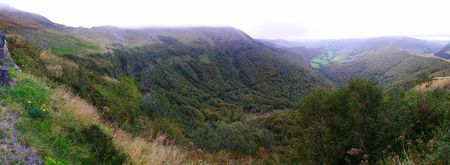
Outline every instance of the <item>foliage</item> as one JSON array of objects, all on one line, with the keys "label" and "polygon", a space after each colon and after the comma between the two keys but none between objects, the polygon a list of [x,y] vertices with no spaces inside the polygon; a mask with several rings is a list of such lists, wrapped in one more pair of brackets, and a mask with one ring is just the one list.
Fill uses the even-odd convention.
[{"label": "foliage", "polygon": [[[138,123],[140,116],[140,106],[142,97],[133,79],[125,75],[119,75],[118,81],[105,81],[104,76],[87,71],[79,67],[79,65],[73,62],[60,57],[55,56],[48,52],[42,52],[33,44],[20,37],[14,36],[9,38],[12,57],[21,67],[37,76],[44,76],[55,82],[68,85],[72,87],[76,91],[93,103],[103,111],[105,118],[111,121],[119,123],[124,123],[122,127],[130,131],[138,131],[142,125]],[[33,102],[29,109],[32,115],[38,116],[42,116],[38,110],[43,105]],[[108,109],[107,113],[103,110]]]},{"label": "foliage", "polygon": [[[164,134],[170,136],[162,144],[176,142],[205,150],[220,158],[230,153],[236,157],[244,155],[258,156],[272,163],[299,164],[353,164],[368,162],[372,163],[387,159],[393,155],[402,160],[416,160],[420,162],[446,163],[445,157],[448,150],[448,93],[433,92],[419,93],[411,91],[384,91],[367,80],[352,80],[339,89],[319,88],[301,99],[295,107],[297,99],[316,87],[327,84],[320,76],[303,64],[285,57],[282,50],[265,46],[238,32],[200,30],[193,34],[181,32],[165,32],[154,37],[143,31],[129,33],[142,35],[149,39],[130,42],[144,43],[134,47],[122,45],[112,45],[111,52],[97,52],[98,43],[90,43],[66,32],[49,31],[47,35],[42,31],[24,30],[25,39],[17,36],[9,37],[8,41],[13,59],[26,71],[47,80],[51,86],[65,85],[97,107],[102,118],[136,135],[142,135],[149,138]],[[24,139],[40,150],[45,155],[67,164],[122,163],[127,157],[113,147],[110,133],[95,125],[78,125],[71,115],[57,112],[56,104],[48,103],[33,84],[26,84],[37,96],[29,106],[26,99],[18,99],[19,107],[23,106],[28,115],[21,123],[21,130],[24,134]],[[417,77],[444,74],[449,65],[437,60],[412,57],[403,51],[388,49],[382,49],[365,58],[348,63],[330,64],[319,69],[329,77],[342,83],[350,77],[357,76],[373,78],[379,85],[406,84]],[[38,110],[43,104],[51,108],[47,116],[42,116]],[[326,61],[314,60],[318,62],[342,62],[334,56],[327,56]],[[22,90],[23,95],[11,95],[11,98],[21,98],[29,94]],[[121,145],[129,151],[142,151],[146,149],[135,149]],[[85,33],[102,36],[94,30]],[[145,158],[136,158],[145,162],[149,161]],[[140,139],[140,144],[149,139]],[[360,150],[362,154],[353,154]]]},{"label": "foliage", "polygon": [[289,62],[285,58],[276,57],[277,52],[268,49],[252,42],[237,41],[228,43],[223,43],[218,41],[216,46],[199,46],[175,42],[171,44],[156,44],[133,48],[119,47],[113,51],[119,68],[130,76],[136,79],[140,90],[144,95],[144,100],[140,108],[152,117],[166,117],[177,123],[188,134],[199,126],[210,125],[217,121],[224,121],[228,122],[237,121],[242,113],[266,112],[275,109],[290,108],[297,97],[323,81],[304,66]]},{"label": "foliage", "polygon": [[240,122],[226,123],[222,122],[220,123],[215,123],[214,125],[208,124],[199,127],[192,132],[191,136],[196,146],[208,151],[212,151],[215,152],[225,150],[234,153],[249,155],[256,155],[259,147],[263,147],[268,149],[272,147],[272,144],[274,140],[272,133],[264,129],[255,128],[248,123]]},{"label": "foliage", "polygon": [[44,164],[45,165],[65,165],[65,163],[59,161],[51,157],[45,157]]},{"label": "foliage", "polygon": [[96,125],[92,125],[82,129],[78,135],[76,141],[87,144],[87,145],[89,149],[94,155],[97,161],[102,163],[103,164],[113,164],[120,165],[124,163],[127,158],[127,156],[123,153],[115,148],[112,142],[112,138],[106,134],[103,130]]},{"label": "foliage", "polygon": [[92,77],[93,81],[89,83],[92,85],[93,89],[98,95],[90,98],[96,104],[103,107],[105,117],[113,121],[120,121],[126,123],[132,123],[134,119],[138,118],[139,114],[139,106],[141,102],[142,97],[135,85],[133,79],[127,77],[123,75],[119,80],[119,82],[111,82],[113,83],[106,82],[96,79]]},{"label": "foliage", "polygon": [[[20,117],[17,123],[17,127],[21,134],[20,140],[30,146],[37,149],[42,157],[48,157],[44,160],[44,164],[89,164],[107,161],[96,157],[97,152],[86,150],[87,143],[78,143],[73,140],[73,132],[79,132],[89,127],[85,127],[75,120],[72,114],[61,109],[61,104],[54,102],[49,98],[53,93],[34,80],[29,78],[21,73],[17,73],[17,85],[10,87],[1,87],[0,100],[11,107],[14,107],[19,114],[25,114]],[[107,154],[118,157],[112,160],[126,159],[128,157],[123,154],[119,155],[114,153],[120,153],[114,147],[110,141],[108,142],[109,135],[100,135],[98,132],[96,135],[101,136],[102,140],[109,147],[101,146],[111,152]],[[96,139],[91,135],[81,134],[77,134],[76,138],[89,138]]]},{"label": "foliage", "polygon": [[[349,81],[346,85],[334,90],[319,89],[312,92],[300,100],[295,112],[292,126],[288,126],[289,131],[282,131],[281,135],[289,139],[274,150],[282,155],[281,160],[285,162],[296,163],[330,164],[372,162],[377,162],[393,155],[397,155],[403,160],[413,160],[417,163],[434,162],[442,162],[449,161],[442,157],[448,150],[447,142],[441,138],[447,136],[450,116],[448,109],[450,102],[449,92],[443,91],[420,92],[397,89],[384,92],[372,82],[358,79]],[[272,131],[280,132],[284,126],[284,122],[275,122],[275,126],[271,124],[266,124]],[[436,145],[437,141],[444,147]],[[269,123],[273,123],[274,119],[271,119]]]},{"label": "foliage", "polygon": [[15,63],[25,71],[27,71],[37,75],[42,75],[39,71],[43,68],[42,67],[39,63],[40,62],[36,62],[39,56],[40,52],[40,50],[33,44],[28,41],[23,39],[23,38],[15,36],[11,37],[7,37],[8,45],[10,52]]}]

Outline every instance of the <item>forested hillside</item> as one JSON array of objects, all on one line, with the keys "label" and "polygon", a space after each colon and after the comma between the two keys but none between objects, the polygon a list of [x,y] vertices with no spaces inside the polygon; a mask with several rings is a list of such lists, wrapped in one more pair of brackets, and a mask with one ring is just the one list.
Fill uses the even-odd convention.
[{"label": "forested hillside", "polygon": [[[268,150],[273,147],[265,141],[271,141],[271,133],[265,129],[249,123],[249,118],[278,110],[292,109],[294,104],[299,97],[316,87],[329,84],[318,73],[301,62],[293,60],[278,49],[262,44],[240,31],[232,28],[152,28],[132,30],[109,27],[99,27],[90,29],[46,26],[47,25],[28,27],[17,21],[14,26],[4,25],[13,58],[24,71],[46,79],[53,86],[66,85],[100,109],[103,119],[116,124],[123,129],[137,135],[149,132],[153,136],[164,133],[179,144],[191,144],[195,148],[200,148],[210,152],[225,151],[238,154],[256,155],[259,147]],[[3,13],[14,22],[20,19],[9,13]],[[204,141],[205,129],[213,141]],[[41,23],[37,19],[34,23]]]}]

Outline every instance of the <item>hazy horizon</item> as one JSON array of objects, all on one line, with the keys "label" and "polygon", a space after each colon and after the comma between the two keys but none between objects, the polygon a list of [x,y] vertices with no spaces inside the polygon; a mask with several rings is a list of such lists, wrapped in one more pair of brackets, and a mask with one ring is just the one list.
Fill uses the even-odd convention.
[{"label": "hazy horizon", "polygon": [[450,39],[450,23],[445,21],[447,2],[443,0],[417,1],[408,1],[402,0],[394,2],[386,0],[377,1],[357,0],[346,0],[342,1],[320,0],[311,2],[305,1],[292,1],[288,0],[276,1],[245,1],[241,2],[236,0],[222,1],[209,1],[205,0],[183,1],[173,0],[163,1],[159,0],[149,1],[130,0],[126,1],[107,1],[103,0],[93,1],[84,0],[74,1],[52,0],[1,0],[0,3],[25,11],[43,15],[54,22],[74,27],[115,26],[125,28],[156,27],[185,27],[208,26],[229,26],[242,30],[255,38],[295,40],[319,39],[364,38],[383,36],[406,36],[427,39],[446,40]]}]

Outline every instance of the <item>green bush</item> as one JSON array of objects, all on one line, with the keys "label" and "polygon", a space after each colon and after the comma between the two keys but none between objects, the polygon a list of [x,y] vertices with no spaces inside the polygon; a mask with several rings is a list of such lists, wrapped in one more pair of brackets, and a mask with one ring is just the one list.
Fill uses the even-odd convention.
[{"label": "green bush", "polygon": [[274,137],[272,133],[265,129],[260,129],[253,126],[247,123],[242,122],[238,122],[228,123],[223,122],[211,124],[206,123],[198,127],[190,134],[196,148],[197,147],[209,151],[215,152],[223,150],[233,153],[247,155],[256,155],[258,147],[263,147],[267,149],[271,149],[273,147]]},{"label": "green bush", "polygon": [[208,123],[205,123],[193,131],[191,135],[193,142],[195,146],[204,150],[215,152],[219,151],[220,149],[220,144],[221,140],[218,134],[218,132],[216,128],[212,127],[212,125]]},{"label": "green bush", "polygon": [[[450,103],[450,96],[448,92],[442,91],[420,92],[397,89],[385,92],[370,81],[354,79],[350,81],[345,85],[337,89],[318,89],[303,97],[300,101],[292,118],[284,117],[285,121],[277,121],[280,116],[276,118],[268,117],[269,123],[264,123],[268,128],[286,139],[281,139],[281,145],[277,147],[276,152],[284,156],[280,159],[288,163],[323,164],[341,164],[345,163],[354,164],[365,162],[379,162],[393,155],[398,155],[402,161],[408,161],[413,159],[417,162],[427,164],[431,162],[446,162],[445,156],[448,149],[448,140],[444,140],[449,129],[450,121],[449,111]],[[289,120],[293,120],[291,126],[285,126]]]},{"label": "green bush", "polygon": [[99,126],[95,125],[91,125],[90,127],[84,128],[80,131],[80,135],[77,140],[84,144],[86,144],[91,152],[94,153],[95,158],[98,162],[97,163],[105,164],[109,164],[122,165],[127,159],[127,155],[121,151],[116,149],[112,141],[112,137],[105,133]]}]

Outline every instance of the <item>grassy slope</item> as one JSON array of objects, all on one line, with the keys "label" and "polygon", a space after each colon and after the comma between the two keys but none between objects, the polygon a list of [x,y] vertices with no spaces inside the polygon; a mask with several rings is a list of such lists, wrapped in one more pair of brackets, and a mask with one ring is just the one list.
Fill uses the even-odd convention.
[{"label": "grassy slope", "polygon": [[[11,87],[1,87],[2,93],[0,97],[5,103],[9,107],[20,114],[19,120],[17,126],[21,134],[20,140],[35,149],[45,162],[54,161],[66,164],[93,163],[104,159],[108,159],[108,156],[98,154],[104,152],[107,148],[94,151],[90,145],[97,142],[87,143],[76,138],[83,138],[85,135],[81,133],[84,129],[92,125],[80,122],[71,112],[72,108],[64,107],[65,102],[61,102],[58,98],[54,98],[51,89],[41,84],[32,76],[19,73],[11,73],[16,76],[17,84]],[[117,159],[112,159],[108,162],[114,164],[119,164],[124,161],[126,157],[117,157]],[[112,156],[122,155],[113,148],[110,153]],[[98,132],[100,136],[108,136],[104,131]],[[106,145],[109,141],[104,141]],[[106,163],[109,161],[103,161]]]},{"label": "grassy slope", "polygon": [[[188,159],[188,153],[183,149],[177,146],[171,145],[163,145],[164,141],[164,136],[160,136],[154,140],[149,141],[139,137],[135,137],[102,120],[95,107],[91,105],[79,97],[74,95],[62,86],[53,88],[49,88],[46,83],[29,74],[13,73],[16,77],[17,85],[10,87],[0,87],[1,92],[0,99],[15,112],[19,114],[19,120],[16,125],[20,132],[20,141],[26,145],[37,151],[37,153],[46,164],[50,163],[67,164],[90,164],[94,163],[117,164],[122,164],[113,161],[115,153],[110,151],[105,151],[105,148],[98,148],[92,151],[91,144],[100,142],[95,141],[96,136],[90,136],[90,142],[76,140],[88,136],[79,132],[87,128],[96,127],[100,128],[100,134],[112,139],[109,147],[115,147],[126,154],[126,164],[163,164],[168,163],[172,164],[189,163],[208,163],[204,160]],[[101,155],[102,152],[107,152],[107,155]],[[34,110],[34,105],[39,108]]]}]

